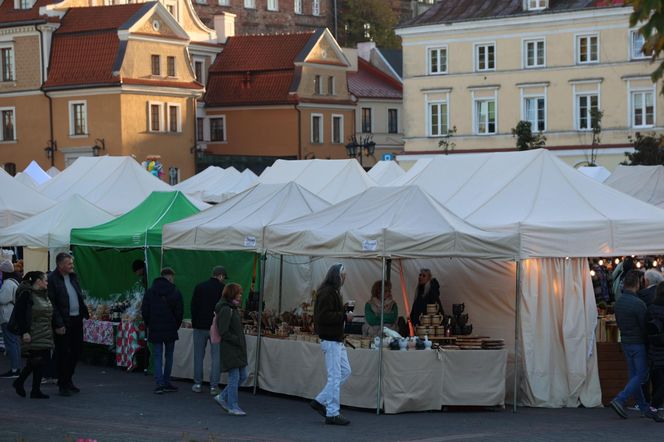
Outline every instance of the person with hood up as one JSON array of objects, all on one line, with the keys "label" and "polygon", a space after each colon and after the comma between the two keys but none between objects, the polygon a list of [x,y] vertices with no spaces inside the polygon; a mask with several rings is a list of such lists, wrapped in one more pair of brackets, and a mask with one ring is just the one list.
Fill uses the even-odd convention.
[{"label": "person with hood up", "polygon": [[178,338],[178,331],[183,319],[183,296],[174,284],[175,274],[171,268],[166,267],[161,270],[160,277],[156,278],[151,287],[145,292],[141,311],[148,333],[148,340],[153,346],[153,362],[156,386],[153,392],[159,394],[170,392],[175,392],[179,389],[171,384],[170,378],[173,362],[173,357],[175,342]]},{"label": "person with hood up", "polygon": [[10,369],[6,373],[0,374],[0,378],[17,378],[20,372],[21,358],[20,337],[12,333],[8,328],[8,323],[16,302],[16,292],[19,286],[20,277],[14,271],[14,266],[10,260],[5,260],[0,263],[0,271],[2,275],[2,284],[0,287],[0,326],[2,330],[6,351],[10,361]]},{"label": "person with hood up", "polygon": [[419,325],[419,319],[421,315],[426,313],[427,304],[437,304],[440,315],[444,314],[440,298],[440,286],[436,278],[432,278],[432,274],[430,269],[424,268],[419,271],[418,282],[415,293],[415,299],[414,299],[411,311],[410,318],[413,327]]}]

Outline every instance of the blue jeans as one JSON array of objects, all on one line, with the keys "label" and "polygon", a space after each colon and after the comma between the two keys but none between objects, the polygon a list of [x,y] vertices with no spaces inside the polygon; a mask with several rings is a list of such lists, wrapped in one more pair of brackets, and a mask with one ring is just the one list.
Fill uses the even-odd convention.
[{"label": "blue jeans", "polygon": [[[203,380],[203,369],[206,346],[210,339],[210,331],[202,329],[193,329],[194,361],[194,384],[201,384]],[[218,387],[220,376],[220,344],[214,344],[210,343],[211,351],[211,361],[210,384],[211,387]]]},{"label": "blue jeans", "polygon": [[20,344],[19,337],[10,332],[7,327],[9,323],[3,323],[1,327],[4,338],[4,342],[6,350],[10,360],[11,370],[19,370],[21,367],[21,349]]},{"label": "blue jeans", "polygon": [[326,416],[331,417],[339,415],[340,409],[340,390],[341,386],[348,378],[351,374],[351,369],[348,359],[346,349],[343,342],[329,341],[321,340],[321,348],[325,356],[325,363],[327,371],[327,382],[324,388],[315,398],[318,402],[326,406]]},{"label": "blue jeans", "polygon": [[154,370],[155,378],[157,386],[166,386],[170,384],[170,375],[172,370],[174,349],[175,341],[170,342],[153,342],[154,355],[153,356]]},{"label": "blue jeans", "polygon": [[235,410],[239,409],[238,396],[238,388],[240,384],[244,383],[247,378],[247,367],[246,366],[239,368],[233,368],[228,371],[228,384],[221,393],[221,397],[228,405],[231,409]]},{"label": "blue jeans", "polygon": [[628,366],[628,371],[629,379],[627,384],[624,389],[620,392],[616,398],[623,406],[629,397],[634,397],[639,407],[642,412],[648,409],[649,405],[646,401],[642,389],[642,385],[648,380],[649,372],[647,351],[645,344],[627,344],[623,343],[621,344]]}]

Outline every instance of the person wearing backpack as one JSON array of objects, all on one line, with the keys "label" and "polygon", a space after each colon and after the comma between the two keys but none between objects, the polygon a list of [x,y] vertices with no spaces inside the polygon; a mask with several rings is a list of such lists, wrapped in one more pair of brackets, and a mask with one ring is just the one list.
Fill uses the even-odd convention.
[{"label": "person wearing backpack", "polygon": [[647,326],[649,343],[648,348],[648,352],[651,370],[651,377],[653,386],[652,399],[651,403],[652,407],[657,408],[660,413],[664,412],[664,282],[660,282],[657,286],[656,294],[652,303],[648,308],[648,316],[650,319]]},{"label": "person wearing backpack", "polygon": [[8,325],[16,300],[16,292],[19,286],[20,277],[14,273],[14,267],[10,260],[5,260],[0,263],[0,270],[3,282],[0,288],[0,325],[4,339],[5,346],[10,362],[10,369],[6,373],[0,374],[0,378],[16,378],[19,376],[21,361],[20,337],[14,334],[8,329]]}]

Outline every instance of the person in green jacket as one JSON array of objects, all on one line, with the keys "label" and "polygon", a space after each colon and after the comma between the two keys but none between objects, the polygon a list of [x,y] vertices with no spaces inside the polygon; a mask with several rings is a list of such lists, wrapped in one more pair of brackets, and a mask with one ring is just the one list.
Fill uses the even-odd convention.
[{"label": "person in green jacket", "polygon": [[[381,289],[382,281],[378,280],[373,285],[371,289],[371,299],[365,305],[365,323],[362,328],[363,336],[368,336],[372,337],[380,335],[382,331],[381,326]],[[390,281],[385,281],[383,312],[383,325],[393,330],[397,331],[398,307],[392,296],[392,286]]]},{"label": "person in green jacket", "polygon": [[225,286],[222,292],[222,297],[215,307],[216,321],[218,331],[221,339],[220,346],[221,372],[228,372],[228,383],[225,389],[215,397],[215,401],[228,413],[235,416],[243,416],[247,414],[239,407],[238,398],[238,388],[247,378],[247,356],[246,343],[241,319],[238,309],[241,305],[242,299],[242,287],[234,282]]},{"label": "person in green jacket", "polygon": [[50,356],[50,352],[54,345],[52,324],[53,308],[47,293],[47,279],[45,273],[38,271],[33,271],[26,274],[16,293],[15,317],[18,327],[18,334],[22,340],[22,350],[26,356],[26,364],[19,376],[12,384],[19,396],[26,397],[24,382],[31,373],[33,374],[32,387],[30,398],[35,399],[46,399],[50,397],[41,392],[40,388],[44,367]]}]

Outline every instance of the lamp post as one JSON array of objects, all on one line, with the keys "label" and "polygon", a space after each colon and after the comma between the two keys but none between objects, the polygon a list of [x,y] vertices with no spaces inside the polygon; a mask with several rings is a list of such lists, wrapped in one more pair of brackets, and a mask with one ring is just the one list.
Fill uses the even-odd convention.
[{"label": "lamp post", "polygon": [[103,138],[98,138],[96,139],[95,140],[95,144],[92,146],[93,156],[99,156],[100,149],[105,151],[105,139]]},{"label": "lamp post", "polygon": [[367,135],[358,139],[354,134],[350,139],[350,141],[345,147],[349,158],[359,158],[360,165],[363,167],[363,162],[362,160],[363,156],[371,157],[375,156],[374,155],[376,144],[373,140],[373,135]]},{"label": "lamp post", "polygon": [[47,141],[47,145],[44,149],[45,152],[47,156],[51,161],[51,166],[55,166],[55,161],[54,156],[56,151],[58,150],[56,141],[51,139]]}]

